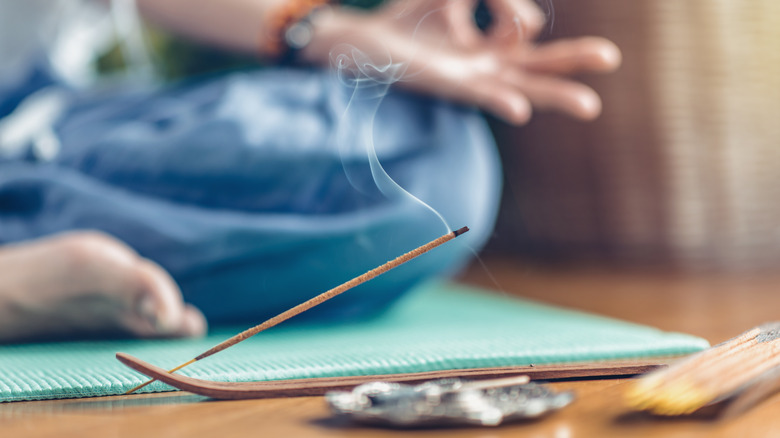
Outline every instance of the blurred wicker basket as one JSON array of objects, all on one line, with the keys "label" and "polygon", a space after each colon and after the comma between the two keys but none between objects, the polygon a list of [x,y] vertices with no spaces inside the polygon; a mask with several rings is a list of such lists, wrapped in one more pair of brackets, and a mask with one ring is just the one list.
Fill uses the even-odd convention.
[{"label": "blurred wicker basket", "polygon": [[780,266],[780,1],[692,0],[552,0],[555,8],[552,36],[604,35],[617,43],[624,52],[624,65],[617,74],[585,78],[604,98],[604,114],[595,123],[582,123],[552,114],[539,114],[529,126],[519,129],[496,126],[504,157],[507,182],[504,210],[498,228],[501,240],[536,254],[581,258],[585,257],[632,263],[660,263],[686,267],[752,268]]}]

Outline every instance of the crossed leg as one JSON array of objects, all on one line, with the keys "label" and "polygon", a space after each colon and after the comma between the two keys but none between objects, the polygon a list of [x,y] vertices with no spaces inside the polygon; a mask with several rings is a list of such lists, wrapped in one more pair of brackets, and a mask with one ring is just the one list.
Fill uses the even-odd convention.
[{"label": "crossed leg", "polygon": [[78,231],[0,247],[0,342],[9,342],[40,339],[126,335],[138,337],[169,337],[202,335],[206,329],[206,321],[198,309],[183,302],[179,288],[170,276],[157,264],[140,256],[129,247],[113,237],[98,232]]}]

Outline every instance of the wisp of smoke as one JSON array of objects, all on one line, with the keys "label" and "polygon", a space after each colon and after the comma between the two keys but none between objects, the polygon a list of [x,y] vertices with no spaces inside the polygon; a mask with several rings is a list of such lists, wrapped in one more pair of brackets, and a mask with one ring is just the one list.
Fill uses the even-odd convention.
[{"label": "wisp of smoke", "polygon": [[[351,96],[339,123],[337,137],[343,168],[350,183],[356,190],[363,191],[350,170],[346,157],[356,156],[358,151],[367,158],[373,180],[380,192],[389,199],[406,199],[416,203],[433,213],[444,225],[449,233],[453,231],[443,216],[435,209],[399,185],[386,171],[379,160],[374,143],[374,127],[376,114],[391,85],[400,80],[406,67],[404,63],[394,63],[388,55],[388,61],[380,64],[353,46],[340,46],[331,53],[332,64],[339,81],[351,90]],[[359,138],[357,142],[350,139]]]},{"label": "wisp of smoke", "polygon": [[[377,113],[391,86],[397,82],[404,80],[414,80],[426,66],[415,65],[418,71],[409,71],[409,63],[394,61],[388,52],[379,57],[375,52],[373,58],[356,47],[342,44],[331,52],[331,64],[339,82],[347,87],[350,92],[349,101],[339,122],[336,140],[338,144],[344,171],[352,187],[365,194],[369,188],[361,187],[361,180],[355,172],[351,160],[356,156],[364,157],[368,162],[373,182],[382,195],[390,199],[406,199],[418,204],[436,216],[446,228],[449,233],[453,230],[440,212],[399,185],[386,171],[379,159],[374,140],[374,127]],[[420,20],[412,32],[412,40],[418,34],[425,20],[441,10],[432,10],[420,15]],[[542,0],[544,11],[548,17],[548,25],[551,30],[554,13],[552,0]],[[504,290],[474,249],[470,248],[497,289]],[[398,11],[398,19],[413,13],[415,8]],[[442,2],[443,8],[448,2]]]}]

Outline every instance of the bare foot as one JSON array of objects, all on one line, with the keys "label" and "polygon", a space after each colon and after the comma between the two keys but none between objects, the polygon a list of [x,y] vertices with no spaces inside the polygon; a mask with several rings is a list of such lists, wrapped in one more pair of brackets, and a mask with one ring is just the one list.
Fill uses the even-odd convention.
[{"label": "bare foot", "polygon": [[181,293],[172,278],[158,265],[141,257],[126,245],[112,237],[98,232],[72,232],[28,242],[0,247],[0,342],[12,342],[20,340],[106,336],[122,334],[139,337],[161,337],[198,336],[205,333],[206,323],[200,311],[182,301]]}]

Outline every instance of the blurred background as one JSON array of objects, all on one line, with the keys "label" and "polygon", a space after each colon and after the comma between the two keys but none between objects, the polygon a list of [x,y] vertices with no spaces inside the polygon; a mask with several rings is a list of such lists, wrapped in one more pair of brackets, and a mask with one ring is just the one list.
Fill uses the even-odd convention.
[{"label": "blurred background", "polygon": [[[642,267],[648,266],[690,270],[753,271],[780,267],[780,1],[774,0],[737,1],[733,0],[536,0],[548,14],[548,24],[543,39],[596,35],[611,39],[623,50],[624,64],[615,74],[580,77],[601,94],[605,111],[595,122],[581,122],[556,114],[537,113],[529,125],[517,128],[491,120],[504,162],[505,185],[502,209],[494,236],[485,252],[548,262],[594,262],[611,266]],[[171,79],[257,65],[257,59],[230,55],[151,31],[148,35],[163,76]],[[114,50],[101,59],[105,72],[122,64]],[[344,0],[352,6],[375,7],[382,0]]]},{"label": "blurred background", "polygon": [[537,114],[528,126],[514,129],[498,122],[492,123],[503,155],[506,181],[502,212],[489,251],[552,261],[596,261],[616,266],[660,266],[691,270],[761,270],[780,266],[780,2],[773,0],[746,2],[730,0],[543,0],[542,6],[551,13],[546,38],[597,34],[612,39],[624,51],[624,66],[615,74],[582,78],[603,96],[604,112],[596,122],[584,123],[554,114]]}]

